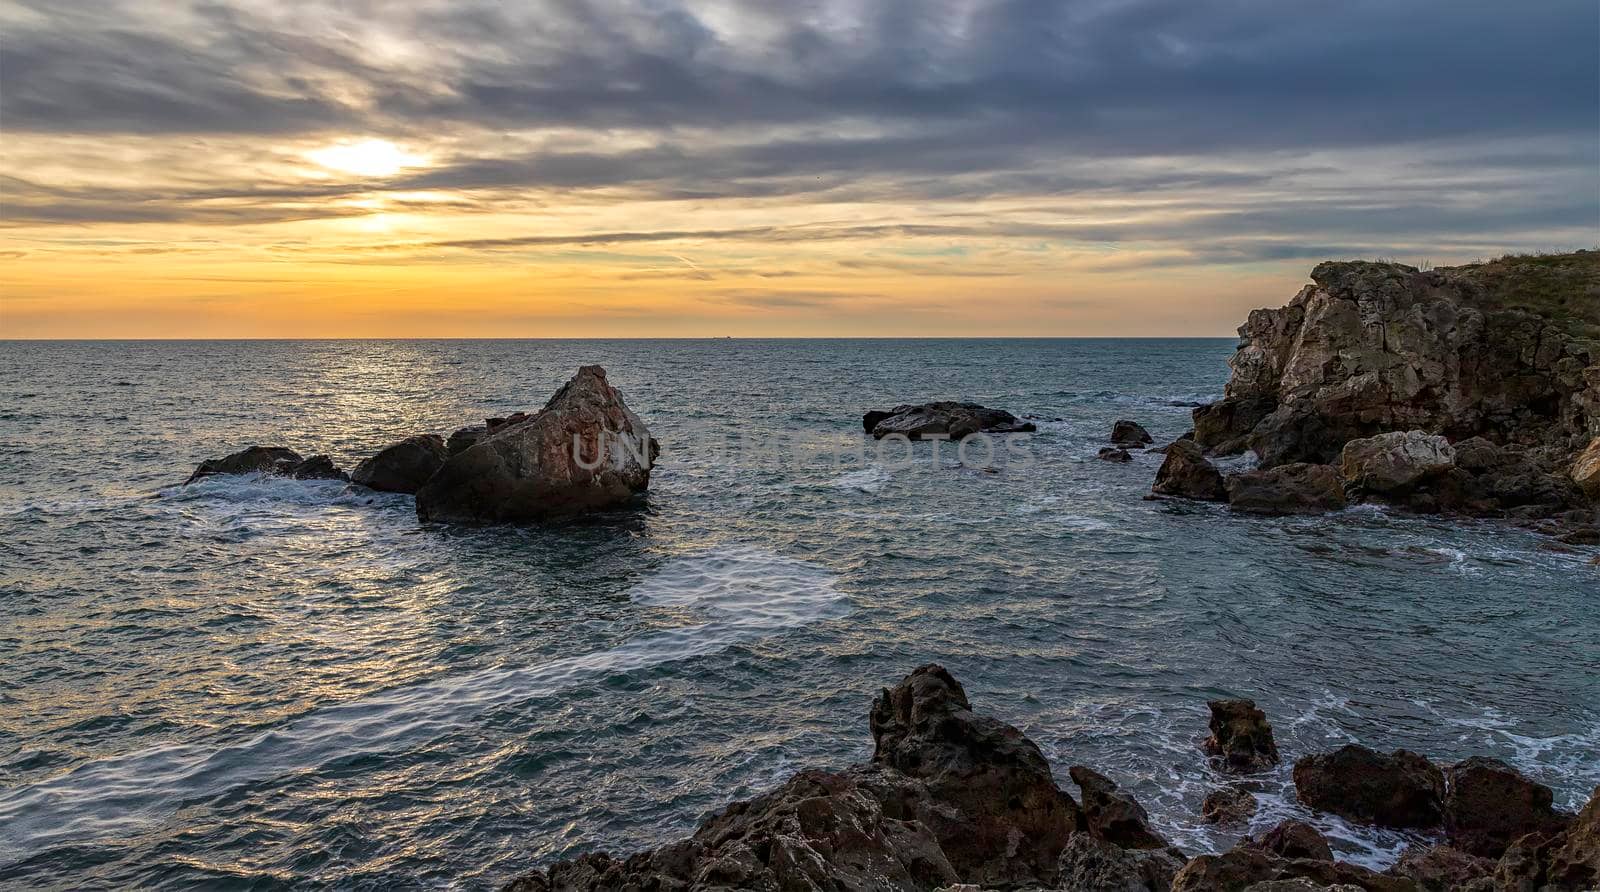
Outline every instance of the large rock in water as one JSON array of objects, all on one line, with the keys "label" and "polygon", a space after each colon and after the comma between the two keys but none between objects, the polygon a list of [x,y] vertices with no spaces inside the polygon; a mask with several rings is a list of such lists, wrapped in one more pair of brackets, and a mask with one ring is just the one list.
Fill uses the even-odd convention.
[{"label": "large rock in water", "polygon": [[496,427],[463,452],[450,456],[417,494],[417,510],[421,520],[466,523],[522,522],[556,518],[624,505],[646,490],[657,448],[643,422],[628,409],[600,366],[583,366],[539,412],[520,421]]},{"label": "large rock in water", "polygon": [[1341,509],[1348,505],[1342,479],[1338,471],[1327,465],[1296,463],[1232,475],[1226,480],[1228,502],[1233,509],[1248,513],[1269,515],[1318,514]]},{"label": "large rock in water", "polygon": [[1329,754],[1307,755],[1295,763],[1293,779],[1299,801],[1310,808],[1333,813],[1353,822],[1397,828],[1432,828],[1443,822],[1444,774],[1423,756],[1402,749],[1386,755],[1352,743]]},{"label": "large rock in water", "polygon": [[303,479],[347,479],[346,475],[336,467],[328,456],[319,454],[305,459],[295,451],[286,447],[251,446],[219,459],[209,459],[202,462],[185,482],[185,486],[205,477],[216,475],[265,474]]},{"label": "large rock in water", "polygon": [[1312,282],[1284,308],[1253,311],[1244,325],[1223,401],[1195,410],[1196,438],[1204,448],[1227,454],[1254,448],[1263,467],[1299,462],[1332,463],[1348,441],[1386,432],[1420,430],[1458,440],[1480,435],[1495,443],[1547,446],[1574,458],[1600,431],[1600,251],[1504,260],[1425,271],[1394,263],[1340,262],[1319,264],[1311,273]]},{"label": "large rock in water", "polygon": [[1529,779],[1502,761],[1485,757],[1471,757],[1445,770],[1446,794],[1444,801],[1445,828],[1452,846],[1473,856],[1499,858],[1511,843],[1528,833],[1551,833],[1564,828],[1572,816],[1554,811],[1552,789]]},{"label": "large rock in water", "polygon": [[1346,442],[1341,452],[1340,469],[1345,481],[1366,491],[1377,493],[1394,493],[1408,489],[1430,477],[1441,474],[1455,467],[1455,452],[1447,439],[1420,431],[1386,433]]},{"label": "large rock in water", "polygon": [[1127,448],[1143,446],[1154,442],[1152,436],[1139,424],[1130,420],[1122,419],[1114,423],[1110,438],[1111,442],[1121,447]]},{"label": "large rock in water", "polygon": [[972,712],[963,687],[940,665],[921,666],[894,688],[884,690],[871,709],[870,724],[876,744],[873,763],[897,770],[921,782],[943,809],[922,816],[965,883],[999,884],[1047,881],[1055,875],[1057,860],[1070,835],[1084,824],[1081,811],[1073,800],[1057,788],[1048,763],[1036,745],[1011,725]]},{"label": "large rock in water", "polygon": [[1209,724],[1210,734],[1201,747],[1215,759],[1215,764],[1222,770],[1237,773],[1250,773],[1268,770],[1279,762],[1279,754],[1272,729],[1264,712],[1258,708],[1252,699],[1222,699],[1207,702],[1211,713]]},{"label": "large rock in water", "polygon": [[449,456],[445,442],[440,435],[428,434],[409,437],[387,447],[359,464],[351,475],[352,482],[380,491],[414,494],[433,476]]},{"label": "large rock in water", "polygon": [[880,439],[897,434],[912,439],[945,438],[957,440],[976,433],[1004,433],[1031,432],[1037,429],[1033,423],[1019,421],[1014,415],[1003,410],[992,409],[973,403],[942,401],[922,404],[906,404],[897,406],[887,412],[869,411],[863,417],[863,425],[874,438]]},{"label": "large rock in water", "polygon": [[1153,494],[1201,500],[1220,501],[1226,498],[1226,488],[1222,474],[1204,455],[1199,447],[1191,440],[1179,439],[1166,447],[1165,457],[1152,488]]}]

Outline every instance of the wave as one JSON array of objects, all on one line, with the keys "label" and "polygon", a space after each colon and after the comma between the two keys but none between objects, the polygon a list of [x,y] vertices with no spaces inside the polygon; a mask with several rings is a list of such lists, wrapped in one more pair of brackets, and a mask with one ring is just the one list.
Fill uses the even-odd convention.
[{"label": "wave", "polygon": [[229,790],[358,755],[388,752],[456,730],[487,710],[540,698],[620,673],[630,673],[706,655],[848,612],[849,605],[826,568],[756,548],[732,547],[673,558],[630,591],[630,600],[643,606],[683,612],[699,621],[646,633],[613,647],[520,668],[494,668],[397,689],[314,710],[277,728],[236,743],[163,746],[91,762],[53,779],[0,793],[0,863],[23,859],[53,845],[120,835],[172,815],[186,802],[206,800]]}]

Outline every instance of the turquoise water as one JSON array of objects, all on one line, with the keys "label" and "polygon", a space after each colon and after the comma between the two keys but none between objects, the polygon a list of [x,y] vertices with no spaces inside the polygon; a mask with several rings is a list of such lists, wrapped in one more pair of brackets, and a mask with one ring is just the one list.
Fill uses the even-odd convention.
[{"label": "turquoise water", "polygon": [[[1191,853],[1228,846],[1236,834],[1199,824],[1199,800],[1218,782],[1196,750],[1209,696],[1253,695],[1271,715],[1287,758],[1354,740],[1383,748],[1405,746],[1444,760],[1482,753],[1508,759],[1576,805],[1600,780],[1600,575],[1588,559],[1512,526],[1401,517],[1365,507],[1323,518],[1243,519],[1218,506],[1143,501],[1160,455],[1120,465],[1094,458],[1115,418],[1140,420],[1163,442],[1188,428],[1188,404],[1220,395],[1231,340],[763,341],[0,343],[0,884],[9,887],[483,888],[563,854],[644,847],[687,832],[706,812],[770,786],[806,764],[841,765],[870,754],[865,709],[876,690],[930,659],[951,667],[980,709],[1021,726],[1058,767],[1091,764],[1136,791],[1162,829]],[[411,500],[324,481],[218,478],[178,488],[196,462],[256,442],[329,452],[347,469],[391,439],[538,406],[581,364],[600,362],[664,446],[647,509],[561,528],[459,529],[418,525]],[[928,398],[962,398],[1048,418],[1020,451],[962,468],[952,448],[918,445],[916,467],[890,467],[863,444],[861,410]],[[1405,839],[1319,820],[1350,859],[1384,864]],[[1285,768],[1262,782],[1257,828],[1296,812]]]}]

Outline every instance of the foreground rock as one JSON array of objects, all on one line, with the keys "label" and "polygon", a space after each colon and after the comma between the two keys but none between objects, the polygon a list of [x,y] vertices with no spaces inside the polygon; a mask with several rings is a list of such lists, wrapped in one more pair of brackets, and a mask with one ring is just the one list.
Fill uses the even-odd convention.
[{"label": "foreground rock", "polygon": [[1056,888],[1064,890],[1095,890],[1099,892],[1169,892],[1174,877],[1185,862],[1170,849],[1125,849],[1087,832],[1074,834],[1061,854]]},{"label": "foreground rock", "polygon": [[1272,729],[1264,713],[1250,699],[1221,699],[1207,702],[1211,713],[1209,722],[1210,736],[1203,742],[1203,749],[1214,758],[1214,762],[1219,769],[1236,773],[1250,773],[1268,770],[1279,762],[1279,755]]},{"label": "foreground rock", "polygon": [[[1553,256],[1506,258],[1488,263],[1423,271],[1393,263],[1321,263],[1311,273],[1312,282],[1284,308],[1253,311],[1244,326],[1223,400],[1195,410],[1196,438],[1205,449],[1222,455],[1254,450],[1263,469],[1294,463],[1328,464],[1341,461],[1348,443],[1380,435],[1411,433],[1459,442],[1472,439],[1519,450],[1524,467],[1501,483],[1501,474],[1482,467],[1453,475],[1440,452],[1413,438],[1391,454],[1393,474],[1377,466],[1356,475],[1374,494],[1424,483],[1414,472],[1454,476],[1441,493],[1403,503],[1414,510],[1496,515],[1516,508],[1551,514],[1574,507],[1573,498],[1600,499],[1600,449],[1587,464],[1580,460],[1600,435],[1600,285],[1600,251]],[[1587,496],[1572,481],[1588,480]],[[1568,486],[1537,478],[1559,476]]]},{"label": "foreground rock", "polygon": [[1226,498],[1226,488],[1222,474],[1203,454],[1200,448],[1192,440],[1180,439],[1166,447],[1165,457],[1151,490],[1156,495],[1211,501],[1220,501]]},{"label": "foreground rock", "polygon": [[535,521],[624,506],[646,491],[658,447],[643,422],[626,407],[621,394],[607,382],[604,368],[586,365],[552,397],[543,410],[514,423],[490,424],[481,440],[449,458],[417,493],[417,510],[421,520],[466,523],[490,523]]},{"label": "foreground rock", "polygon": [[437,472],[449,455],[443,437],[433,434],[408,437],[385,448],[375,455],[361,462],[351,474],[352,482],[380,491],[414,494]]},{"label": "foreground rock", "polygon": [[1566,829],[1548,834],[1534,833],[1517,840],[1499,861],[1494,872],[1494,890],[1576,890],[1600,890],[1600,787],[1597,787],[1584,807]]},{"label": "foreground rock", "polygon": [[1571,819],[1571,815],[1558,813],[1552,806],[1553,794],[1550,788],[1529,779],[1515,769],[1496,759],[1474,757],[1455,764],[1445,771],[1446,793],[1443,804],[1446,832],[1453,847],[1471,855],[1493,858],[1499,858],[1512,842],[1530,833],[1550,834],[1563,829]]},{"label": "foreground rock", "polygon": [[887,411],[869,411],[863,415],[863,428],[876,439],[897,434],[912,439],[947,438],[957,440],[976,433],[1011,433],[1036,431],[1036,426],[1029,422],[1022,422],[1009,412],[964,402],[942,401],[922,404],[904,404]]},{"label": "foreground rock", "polygon": [[328,456],[319,454],[305,459],[293,450],[285,447],[251,446],[222,458],[204,460],[185,482],[185,486],[207,476],[222,475],[265,474],[303,479],[347,479],[346,475],[336,467]]},{"label": "foreground rock", "polygon": [[1331,753],[1306,756],[1295,762],[1293,779],[1299,801],[1309,807],[1339,815],[1353,822],[1397,828],[1432,828],[1442,823],[1445,786],[1443,773],[1423,756],[1402,749],[1386,755],[1353,743]]},{"label": "foreground rock", "polygon": [[1258,804],[1256,797],[1248,791],[1237,787],[1228,787],[1212,791],[1206,796],[1202,803],[1202,818],[1206,823],[1225,824],[1244,823],[1256,812]]},{"label": "foreground rock", "polygon": [[1422,892],[1452,892],[1491,875],[1496,865],[1495,861],[1473,856],[1448,846],[1435,846],[1423,849],[1414,846],[1408,848],[1387,873],[1412,880]]},{"label": "foreground rock", "polygon": [[1152,829],[1147,812],[1131,795],[1123,791],[1110,779],[1085,766],[1074,766],[1069,769],[1069,776],[1079,788],[1084,827],[1093,835],[1122,848],[1137,849],[1171,848],[1171,844]]},{"label": "foreground rock", "polygon": [[1319,514],[1344,508],[1347,502],[1342,479],[1337,471],[1328,465],[1297,463],[1232,475],[1227,480],[1227,499],[1232,509],[1247,513],[1269,515]]}]

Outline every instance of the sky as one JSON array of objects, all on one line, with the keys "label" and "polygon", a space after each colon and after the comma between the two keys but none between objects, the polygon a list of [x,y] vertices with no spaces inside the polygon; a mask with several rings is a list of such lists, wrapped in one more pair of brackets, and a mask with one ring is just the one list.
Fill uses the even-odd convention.
[{"label": "sky", "polygon": [[527,0],[523,2],[0,0],[0,337],[1230,336],[1251,308],[1286,303],[1318,260],[1365,257],[1444,266],[1514,252],[1594,247],[1600,240],[1600,5],[1591,0],[1341,0],[1335,3],[1270,0]]}]

